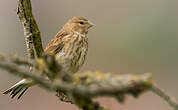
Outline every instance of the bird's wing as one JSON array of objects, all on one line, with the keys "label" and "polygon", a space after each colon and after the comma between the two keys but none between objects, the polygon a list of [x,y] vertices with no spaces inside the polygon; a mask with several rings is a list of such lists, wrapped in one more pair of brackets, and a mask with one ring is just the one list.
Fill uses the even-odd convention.
[{"label": "bird's wing", "polygon": [[70,35],[71,33],[64,31],[62,31],[58,33],[55,38],[53,38],[49,44],[47,46],[45,50],[45,54],[48,54],[55,55],[61,51],[61,50],[64,46],[63,38],[66,36]]}]

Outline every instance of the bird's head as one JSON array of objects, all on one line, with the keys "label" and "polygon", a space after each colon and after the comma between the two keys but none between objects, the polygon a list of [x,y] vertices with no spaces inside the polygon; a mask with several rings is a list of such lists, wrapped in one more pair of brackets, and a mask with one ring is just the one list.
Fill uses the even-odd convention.
[{"label": "bird's head", "polygon": [[81,33],[79,34],[86,35],[88,33],[88,29],[94,26],[94,24],[85,18],[81,17],[74,17],[66,23],[63,28],[64,29],[70,30],[76,32]]}]

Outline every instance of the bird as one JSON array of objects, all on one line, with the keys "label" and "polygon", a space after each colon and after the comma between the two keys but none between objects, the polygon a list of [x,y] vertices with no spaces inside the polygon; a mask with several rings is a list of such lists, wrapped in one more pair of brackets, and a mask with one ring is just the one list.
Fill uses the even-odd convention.
[{"label": "bird", "polygon": [[[61,29],[56,35],[48,44],[45,49],[44,52],[46,54],[54,55],[56,60],[62,67],[62,71],[65,72],[69,74],[73,74],[77,72],[81,68],[85,61],[88,49],[88,30],[95,25],[84,17],[74,17],[68,21]],[[11,98],[13,98],[17,96],[18,95],[17,99],[20,99],[21,97],[25,92],[28,88],[36,84],[35,82],[29,79],[22,79],[14,85],[5,91],[3,94],[10,94]]]}]

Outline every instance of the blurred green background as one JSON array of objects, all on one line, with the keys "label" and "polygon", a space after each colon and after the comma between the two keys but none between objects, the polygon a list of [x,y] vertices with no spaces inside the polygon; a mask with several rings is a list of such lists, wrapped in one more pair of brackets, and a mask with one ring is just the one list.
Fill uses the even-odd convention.
[{"label": "blurred green background", "polygon": [[[178,7],[178,0],[32,0],[34,14],[40,29],[44,46],[45,47],[48,43],[60,29],[66,21],[74,16],[84,16],[94,23],[96,26],[89,31],[89,51],[86,62],[81,71],[92,70],[92,71],[99,70],[103,72],[110,72],[118,74],[127,74],[125,73],[141,74],[147,72],[151,72],[153,75],[153,80],[159,84],[161,88],[164,88],[169,94],[178,98],[178,88],[176,84],[178,83]],[[26,49],[23,34],[23,28],[16,15],[16,10],[17,0],[0,0],[0,54],[4,54],[17,53],[19,56],[26,57]],[[0,93],[0,109],[3,110],[59,110],[78,110],[75,106],[61,102],[55,97],[55,93],[50,93],[38,87],[34,87],[29,89],[24,96],[20,100],[12,99]],[[135,99],[129,96],[124,104],[118,104],[114,99],[102,98],[98,99],[104,106],[112,109],[113,110],[171,110],[170,106],[157,96],[150,92],[148,92]],[[11,75],[4,71],[0,70],[0,91],[2,92],[19,80],[19,78]]]}]

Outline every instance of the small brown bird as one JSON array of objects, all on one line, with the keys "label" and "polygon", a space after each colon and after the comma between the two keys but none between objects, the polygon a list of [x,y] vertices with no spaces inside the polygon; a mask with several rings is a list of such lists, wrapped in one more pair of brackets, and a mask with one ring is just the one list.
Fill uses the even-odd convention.
[{"label": "small brown bird", "polygon": [[[62,67],[62,71],[72,74],[77,72],[81,67],[83,64],[85,60],[86,55],[88,50],[88,39],[87,35],[88,33],[88,29],[95,25],[94,24],[90,22],[90,21],[82,17],[74,17],[66,23],[63,27],[51,41],[47,46],[45,50],[45,54],[50,54],[55,55],[55,57]],[[10,94],[12,98],[19,94],[18,99],[22,96],[27,89],[32,86],[36,83],[28,79],[23,79],[17,83],[10,88],[6,91],[5,90],[4,94]]]}]

